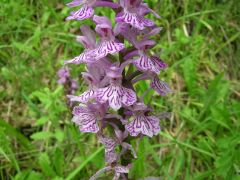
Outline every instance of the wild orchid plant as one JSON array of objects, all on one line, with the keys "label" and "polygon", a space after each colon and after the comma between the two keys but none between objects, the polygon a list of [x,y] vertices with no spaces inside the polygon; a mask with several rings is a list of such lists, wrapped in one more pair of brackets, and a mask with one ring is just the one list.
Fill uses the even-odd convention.
[{"label": "wild orchid plant", "polygon": [[[71,13],[67,20],[80,20],[91,19],[96,24],[94,32],[89,26],[84,25],[80,28],[83,35],[77,37],[77,41],[81,43],[85,49],[80,55],[71,60],[65,61],[64,65],[73,64],[80,64],[84,63],[86,66],[86,72],[81,73],[88,86],[87,90],[79,96],[67,95],[71,102],[80,102],[79,106],[73,107],[73,117],[72,121],[78,126],[81,132],[88,133],[95,133],[100,141],[105,147],[105,155],[106,167],[98,171],[91,179],[95,179],[103,173],[110,171],[115,172],[114,180],[121,178],[125,180],[131,166],[131,160],[124,158],[127,154],[132,154],[132,158],[138,158],[133,148],[129,143],[129,139],[145,136],[151,137],[160,133],[159,117],[151,115],[152,110],[149,105],[145,105],[143,99],[137,97],[134,87],[135,84],[142,80],[150,80],[151,88],[163,96],[172,91],[165,82],[159,80],[158,76],[162,70],[166,68],[167,64],[160,60],[157,56],[151,55],[150,49],[157,43],[149,38],[159,33],[161,29],[154,24],[154,22],[144,17],[151,12],[158,18],[160,17],[144,3],[140,0],[119,0],[118,2],[111,0],[74,0],[67,5],[70,7],[75,7],[79,5],[80,9]],[[107,7],[113,9],[116,14],[114,28],[108,17],[94,15],[94,7]],[[70,78],[68,69],[65,68],[59,71],[60,83],[70,82],[69,88],[73,82]]]}]

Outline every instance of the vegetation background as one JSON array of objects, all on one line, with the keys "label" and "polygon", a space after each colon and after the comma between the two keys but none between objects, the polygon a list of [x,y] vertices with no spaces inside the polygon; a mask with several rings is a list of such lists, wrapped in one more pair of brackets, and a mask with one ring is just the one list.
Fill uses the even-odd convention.
[{"label": "vegetation background", "polygon": [[[161,121],[162,131],[160,135],[151,139],[146,138],[142,139],[138,147],[138,157],[130,174],[131,179],[136,179],[151,176],[160,177],[164,179],[240,179],[240,33],[240,0],[147,0],[148,5],[161,15],[162,19],[156,21],[157,25],[162,26],[164,30],[154,38],[158,43],[154,50],[158,54],[169,64],[168,70],[161,74],[161,78],[169,82],[175,93],[165,97],[160,97],[152,92],[146,96],[146,102],[152,94],[155,100],[151,103],[157,112],[172,112],[172,117]],[[63,88],[57,84],[56,71],[60,68],[63,61],[79,54],[84,49],[75,41],[75,37],[79,32],[80,22],[73,21],[69,22],[64,21],[70,10],[64,5],[68,1],[54,0],[0,0],[0,146],[0,179],[29,180],[52,179],[56,180],[87,179],[95,172],[104,166],[104,157],[103,148],[97,142],[95,135],[89,134],[82,134],[71,122],[71,111],[67,107]],[[112,10],[98,9],[96,13],[114,18]],[[148,84],[143,82],[136,87],[140,94],[147,88]],[[73,76],[76,78],[83,67],[73,67]],[[85,87],[80,78],[79,83],[79,92],[83,91]],[[135,148],[137,142],[132,142]]]}]

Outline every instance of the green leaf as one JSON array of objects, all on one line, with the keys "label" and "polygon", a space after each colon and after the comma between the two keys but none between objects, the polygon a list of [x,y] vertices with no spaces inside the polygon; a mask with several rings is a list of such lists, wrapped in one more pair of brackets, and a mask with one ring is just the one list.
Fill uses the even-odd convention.
[{"label": "green leaf", "polygon": [[177,179],[177,178],[179,174],[179,173],[183,172],[181,170],[183,169],[185,161],[185,157],[184,152],[180,149],[178,150],[180,151],[177,155],[177,157],[175,157],[175,162],[173,175],[173,179]]},{"label": "green leaf", "polygon": [[185,59],[182,69],[183,67],[183,72],[185,81],[188,91],[191,94],[189,95],[193,95],[195,90],[196,84],[196,78],[197,80],[196,71],[196,64],[193,59],[192,57],[188,57]]},{"label": "green leaf", "polygon": [[47,153],[41,153],[38,160],[38,163],[44,174],[49,177],[55,177],[56,175],[56,174],[51,165],[49,157]]},{"label": "green leaf", "polygon": [[36,125],[39,126],[43,125],[47,122],[49,121],[49,117],[48,116],[44,116],[40,118],[41,119],[36,120]]},{"label": "green leaf", "polygon": [[227,109],[227,107],[222,107],[218,105],[214,106],[211,107],[211,112],[212,120],[214,121],[220,125],[230,130],[231,130],[230,126],[228,125],[230,117],[229,113]]},{"label": "green leaf", "polygon": [[30,170],[27,170],[23,171],[17,174],[14,178],[14,180],[41,180],[43,179],[43,175],[41,173]]},{"label": "green leaf", "polygon": [[64,155],[62,151],[60,150],[62,149],[57,148],[55,151],[54,155],[54,159],[53,162],[55,170],[58,176],[63,176],[64,164]]},{"label": "green leaf", "polygon": [[228,92],[229,86],[229,84],[225,81],[222,80],[223,76],[223,74],[219,74],[210,84],[205,96],[204,101],[204,106],[198,118],[198,120],[202,119],[205,113],[210,110],[210,107],[214,105],[225,97]]},{"label": "green leaf", "polygon": [[59,129],[56,130],[54,135],[56,139],[60,142],[63,142],[64,138],[64,134],[63,130]]},{"label": "green leaf", "polygon": [[31,138],[34,140],[43,140],[48,139],[55,136],[54,135],[52,132],[42,131],[44,132],[38,132],[31,135]]}]

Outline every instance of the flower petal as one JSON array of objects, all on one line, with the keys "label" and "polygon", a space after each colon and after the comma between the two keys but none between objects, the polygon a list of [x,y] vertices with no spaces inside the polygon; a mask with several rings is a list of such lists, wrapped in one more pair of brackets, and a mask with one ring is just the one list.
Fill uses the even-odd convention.
[{"label": "flower petal", "polygon": [[101,43],[97,48],[90,52],[91,56],[92,57],[96,60],[98,60],[102,58],[107,56],[109,54],[114,54],[122,50],[123,48],[124,50],[124,44],[120,43],[117,43],[113,41],[105,41]]},{"label": "flower petal", "polygon": [[94,48],[95,48],[96,44],[96,35],[94,31],[88,26],[86,25],[84,25],[80,27],[82,33],[84,37],[88,40],[88,44],[91,49]]},{"label": "flower petal", "polygon": [[140,133],[148,136],[151,137],[154,135],[156,135],[160,130],[160,128],[158,124],[156,123],[158,122],[155,117],[154,119],[151,115],[149,120],[149,117],[143,115],[139,115],[131,122],[127,125],[125,126],[126,128],[129,132],[131,136],[138,136]]},{"label": "flower petal", "polygon": [[122,103],[127,106],[133,105],[137,100],[136,93],[132,90],[127,88],[123,88],[123,90]]},{"label": "flower petal", "polygon": [[[97,125],[97,120],[94,114],[88,111],[87,109],[79,107],[79,109],[78,107],[79,113],[73,117],[72,121],[77,125],[78,125],[81,132],[88,132],[97,133],[99,130],[98,123]],[[77,110],[74,107],[75,111]],[[75,114],[77,113],[75,112],[74,112]]]},{"label": "flower petal", "polygon": [[159,71],[168,67],[168,65],[162,61],[162,60],[155,56],[152,56],[151,59],[152,65],[153,63],[153,68],[152,68],[154,72],[156,72],[158,74],[161,72]]},{"label": "flower petal", "polygon": [[109,102],[110,107],[114,109],[115,110],[117,110],[121,108],[121,103],[123,92],[122,88],[119,86],[110,85],[109,87],[103,88],[98,90],[97,93],[97,100],[101,103],[103,103],[107,101]]},{"label": "flower petal", "polygon": [[84,4],[84,0],[73,0],[73,1],[67,4],[67,6],[72,7],[78,6]]},{"label": "flower petal", "polygon": [[71,100],[69,101],[75,101],[83,103],[85,103],[85,104],[95,97],[95,91],[91,89],[83,93],[79,96],[68,95],[67,97]]},{"label": "flower petal", "polygon": [[113,139],[105,137],[100,137],[100,139],[99,139],[101,143],[105,146],[105,152],[109,152],[114,150],[117,144],[116,143]]},{"label": "flower petal", "polygon": [[134,60],[133,63],[139,70],[143,71],[147,71],[152,70],[153,63],[152,65],[150,58],[146,55],[142,54],[139,58],[139,59]]},{"label": "flower petal", "polygon": [[124,22],[128,24],[130,24],[134,27],[138,29],[142,30],[146,27],[150,27],[154,25],[153,21],[150,20],[140,16],[135,13],[132,13],[125,10],[125,11],[123,14],[122,12],[117,15],[116,17],[116,21],[119,22]]},{"label": "flower petal", "polygon": [[89,112],[87,108],[83,106],[75,106],[73,110],[72,114],[76,116],[80,115],[82,113],[88,113]]},{"label": "flower petal", "polygon": [[89,51],[86,51],[84,52],[78,56],[71,60],[66,61],[65,60],[64,65],[69,64],[78,64],[83,63],[89,61],[91,60],[89,59],[91,59],[89,55]]},{"label": "flower petal", "polygon": [[113,151],[107,151],[109,152],[105,152],[105,162],[109,164],[110,164],[117,161],[118,155]]},{"label": "flower petal", "polygon": [[99,0],[101,1],[96,1],[95,6],[110,7],[114,9],[119,8],[119,4],[117,3],[110,2],[106,1],[103,1]]},{"label": "flower petal", "polygon": [[159,80],[157,76],[153,78],[153,81],[152,81],[150,86],[161,95],[164,96],[168,94],[168,93],[172,93],[172,91],[168,85],[166,85],[168,84],[164,82]]},{"label": "flower petal", "polygon": [[147,118],[149,122],[150,122],[152,126],[152,130],[154,135],[157,135],[161,130],[159,123],[159,119],[157,117],[153,116],[148,116]]},{"label": "flower petal", "polygon": [[65,19],[67,20],[71,20],[75,19],[78,20],[82,20],[87,19],[93,16],[94,14],[94,10],[93,8],[86,5],[83,5],[79,10],[72,12],[70,16]]},{"label": "flower petal", "polygon": [[115,167],[115,171],[118,173],[129,173],[129,167],[125,166],[118,165]]},{"label": "flower petal", "polygon": [[157,74],[159,74],[161,70],[166,68],[167,66],[167,64],[166,64],[161,60],[157,57],[155,56],[148,57],[148,56],[144,54],[140,54],[142,55],[137,59],[133,61],[133,63],[139,70],[144,71],[151,71]]}]

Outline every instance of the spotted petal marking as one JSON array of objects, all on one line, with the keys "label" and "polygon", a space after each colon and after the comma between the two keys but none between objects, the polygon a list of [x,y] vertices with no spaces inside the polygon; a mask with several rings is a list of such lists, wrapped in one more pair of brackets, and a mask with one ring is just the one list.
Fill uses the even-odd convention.
[{"label": "spotted petal marking", "polygon": [[151,85],[151,89],[152,88],[161,95],[164,96],[168,94],[168,93],[172,93],[172,91],[166,82],[160,81],[157,76],[153,78],[153,82],[152,80],[150,87]]},{"label": "spotted petal marking", "polygon": [[116,152],[112,151],[109,151],[105,152],[105,162],[109,164],[110,164],[117,161],[118,155],[117,156]]},{"label": "spotted petal marking", "polygon": [[129,167],[125,166],[118,165],[115,167],[115,171],[118,173],[129,173]]},{"label": "spotted petal marking", "polygon": [[100,89],[97,93],[97,99],[100,103],[104,103],[108,101],[111,108],[114,108],[112,109],[117,110],[121,108],[121,99],[123,92],[122,93],[122,88],[119,86],[115,86],[111,85],[105,88]]},{"label": "spotted petal marking", "polygon": [[139,59],[134,60],[133,63],[139,70],[143,71],[147,71],[152,70],[152,68],[153,64],[152,64],[150,59],[149,57],[145,55],[141,55],[139,58]]},{"label": "spotted petal marking", "polygon": [[77,106],[79,107],[75,107],[73,111],[73,114],[75,114],[72,120],[76,125],[78,125],[81,132],[86,132],[97,133],[99,130],[98,123],[97,125],[97,120],[94,114],[88,110],[86,109],[88,108]]},{"label": "spotted petal marking", "polygon": [[113,151],[115,148],[117,144],[116,143],[113,139],[104,137],[102,137],[101,136],[100,141],[105,147],[105,152]]},{"label": "spotted petal marking", "polygon": [[111,85],[105,88],[99,89],[96,96],[98,101],[101,103],[109,102],[110,107],[116,110],[120,109],[122,105],[122,103],[127,106],[129,106],[135,103],[136,101],[136,95],[134,91],[120,86],[115,85]]},{"label": "spotted petal marking", "polygon": [[86,51],[84,52],[78,56],[73,59],[69,60],[64,62],[65,66],[67,64],[78,64],[86,62],[90,60],[91,59],[89,55],[89,51]]},{"label": "spotted petal marking", "polygon": [[128,24],[130,24],[134,27],[138,29],[142,30],[146,27],[149,27],[154,26],[154,22],[148,19],[144,19],[146,18],[140,16],[135,13],[131,13],[131,12],[126,11],[123,13],[119,13],[116,18],[116,21],[120,22],[124,22]]},{"label": "spotted petal marking", "polygon": [[140,133],[148,136],[151,137],[154,135],[158,134],[158,133],[160,130],[159,121],[156,117],[150,116],[138,115],[133,121],[126,125],[125,126],[125,127],[129,132],[131,136],[138,136]]},{"label": "spotted petal marking", "polygon": [[142,54],[139,58],[133,61],[133,63],[139,70],[144,71],[151,71],[157,74],[159,74],[161,70],[166,68],[167,66],[167,64],[166,64],[157,57],[154,56],[150,57],[146,56],[148,55]]},{"label": "spotted petal marking", "polygon": [[75,19],[78,20],[82,20],[87,19],[93,16],[94,14],[94,10],[93,8],[86,5],[83,5],[79,10],[71,12],[71,15],[65,19],[67,20],[71,20]]},{"label": "spotted petal marking", "polygon": [[161,130],[159,123],[159,118],[158,118],[154,116],[147,116],[148,121],[149,121],[152,126],[153,135],[157,135]]},{"label": "spotted petal marking", "polygon": [[115,173],[113,179],[113,180],[117,180],[120,179],[121,174],[124,174],[129,173],[129,167],[125,166],[118,165],[113,169],[115,169]]},{"label": "spotted petal marking", "polygon": [[109,54],[114,54],[122,50],[123,48],[124,50],[124,44],[120,43],[117,43],[113,41],[105,41],[103,42],[95,49],[90,53],[91,57],[92,57],[96,60],[98,60],[102,58],[107,56]]},{"label": "spotted petal marking", "polygon": [[126,88],[122,88],[124,89],[124,93],[122,97],[122,103],[127,106],[133,105],[137,100],[137,98],[135,92],[133,90]]},{"label": "spotted petal marking", "polygon": [[158,74],[161,72],[159,71],[168,67],[168,65],[162,61],[162,60],[155,56],[153,56],[150,58],[153,65],[153,68],[152,68],[154,72],[156,72]]},{"label": "spotted petal marking", "polygon": [[83,93],[79,96],[68,95],[67,97],[71,100],[69,101],[75,101],[80,102],[85,104],[95,97],[95,91],[92,89],[89,90]]}]

